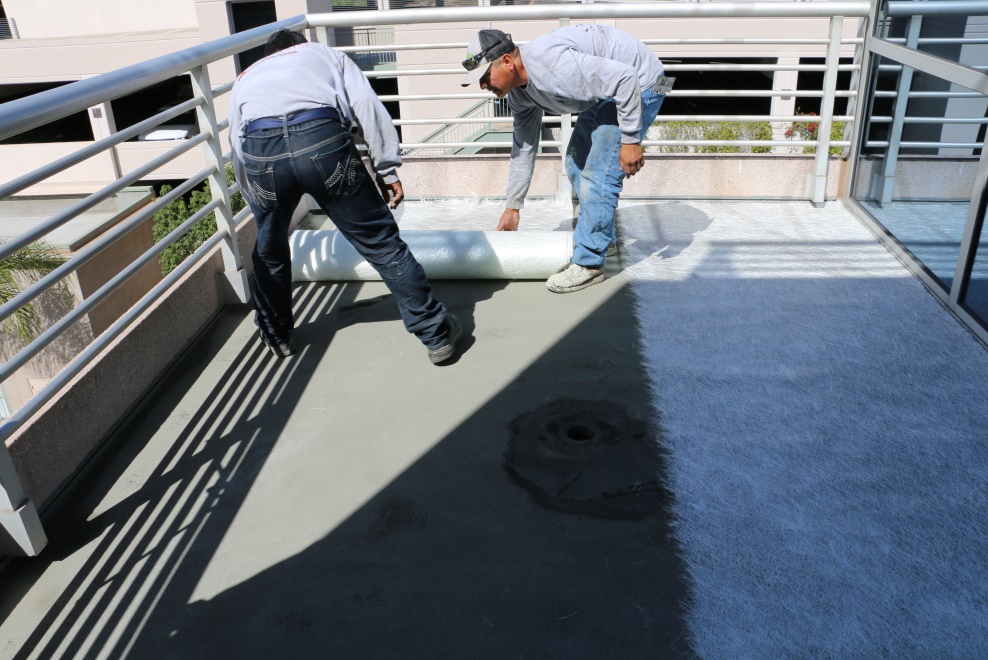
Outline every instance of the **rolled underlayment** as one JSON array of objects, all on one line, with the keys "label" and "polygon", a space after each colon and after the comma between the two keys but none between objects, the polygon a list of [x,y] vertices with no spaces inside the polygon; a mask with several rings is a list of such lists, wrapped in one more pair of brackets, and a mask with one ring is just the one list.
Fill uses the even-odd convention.
[{"label": "rolled underlayment", "polygon": [[[507,232],[447,230],[407,230],[400,233],[430,279],[544,279],[566,267],[569,263],[573,253],[573,233],[562,231]],[[290,239],[293,281],[324,281],[381,280],[380,276],[358,253],[338,230],[301,230],[293,233]]]}]

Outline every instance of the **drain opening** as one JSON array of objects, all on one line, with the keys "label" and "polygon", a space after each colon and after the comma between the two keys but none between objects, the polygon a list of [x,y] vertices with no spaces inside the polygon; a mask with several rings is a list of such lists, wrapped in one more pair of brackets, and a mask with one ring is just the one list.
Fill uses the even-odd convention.
[{"label": "drain opening", "polygon": [[566,433],[568,438],[574,441],[581,442],[588,442],[594,439],[596,435],[595,431],[590,427],[583,425],[576,425],[568,428]]}]

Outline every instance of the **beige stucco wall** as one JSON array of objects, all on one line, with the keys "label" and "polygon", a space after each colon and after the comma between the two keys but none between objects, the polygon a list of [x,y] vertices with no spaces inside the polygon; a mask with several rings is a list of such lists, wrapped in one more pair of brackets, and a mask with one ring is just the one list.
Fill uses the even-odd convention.
[{"label": "beige stucco wall", "polygon": [[75,81],[128,66],[200,44],[198,31],[191,28],[142,34],[116,35],[102,37],[90,37],[4,40],[0,41],[0,70],[3,84]]},{"label": "beige stucco wall", "polygon": [[127,32],[151,32],[194,27],[196,23],[194,0],[104,0],[83,2],[79,0],[4,0],[3,4],[7,17],[14,18],[21,39],[52,38],[71,36],[108,34]]}]

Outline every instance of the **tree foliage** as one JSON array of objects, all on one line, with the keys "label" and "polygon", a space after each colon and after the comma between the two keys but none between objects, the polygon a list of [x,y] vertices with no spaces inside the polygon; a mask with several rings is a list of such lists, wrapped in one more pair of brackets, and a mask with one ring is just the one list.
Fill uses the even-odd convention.
[{"label": "tree foliage", "polygon": [[[37,281],[63,264],[65,260],[53,247],[46,243],[40,242],[21,249],[0,262],[0,304],[6,304],[21,292],[25,284],[29,284]],[[30,302],[18,309],[14,314],[3,321],[2,327],[4,331],[14,333],[25,344],[34,339],[43,329],[42,321],[35,305]],[[67,294],[64,282],[54,287]],[[7,239],[0,239],[1,246]]]},{"label": "tree foliage", "polygon": [[[187,195],[175,200],[161,209],[155,216],[153,228],[153,238],[156,243],[162,240],[212,200],[211,191],[208,181],[204,181],[202,185],[194,189]],[[164,250],[161,256],[161,265],[162,275],[167,275],[179,265],[218,230],[214,213],[210,213]],[[241,195],[238,193],[231,196],[231,207],[234,215],[246,206]],[[232,166],[226,165],[226,181],[228,187],[235,181]],[[162,185],[158,192],[159,198],[172,190],[172,186]]]}]

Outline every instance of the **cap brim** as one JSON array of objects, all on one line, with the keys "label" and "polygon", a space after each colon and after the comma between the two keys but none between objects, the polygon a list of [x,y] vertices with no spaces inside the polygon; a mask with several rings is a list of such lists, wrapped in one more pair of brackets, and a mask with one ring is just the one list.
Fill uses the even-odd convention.
[{"label": "cap brim", "polygon": [[461,86],[467,87],[479,81],[486,73],[492,64],[493,63],[487,63],[487,67],[479,66],[472,71],[468,72],[466,76],[461,81]]}]

